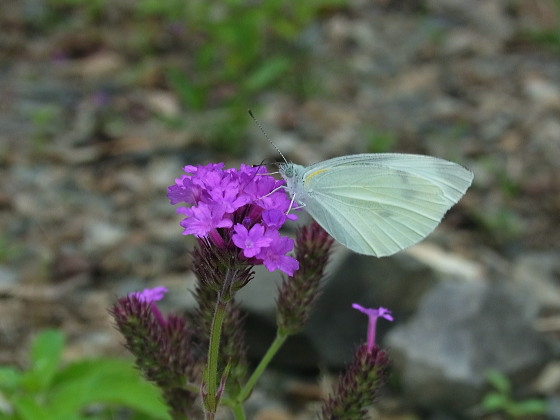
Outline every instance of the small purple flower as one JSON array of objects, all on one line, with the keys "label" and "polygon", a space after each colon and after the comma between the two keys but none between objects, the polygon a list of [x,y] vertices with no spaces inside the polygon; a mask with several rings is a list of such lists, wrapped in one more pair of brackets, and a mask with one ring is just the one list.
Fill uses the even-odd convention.
[{"label": "small purple flower", "polygon": [[280,237],[276,231],[276,236],[270,246],[262,250],[257,256],[257,258],[262,259],[263,263],[268,270],[271,271],[278,269],[284,272],[290,276],[292,276],[295,271],[299,269],[299,262],[294,258],[284,255],[293,249],[294,245],[294,241],[292,239],[285,237]]},{"label": "small purple flower", "polygon": [[145,289],[141,292],[134,292],[129,294],[129,296],[135,296],[139,301],[148,302],[154,302],[162,300],[164,296],[168,291],[164,286],[160,286],[150,289]]},{"label": "small purple flower", "polygon": [[255,224],[249,231],[241,224],[236,224],[234,228],[235,233],[232,237],[234,244],[242,250],[245,257],[249,258],[253,257],[259,253],[263,247],[267,247],[272,242],[273,238],[269,236],[265,236],[265,227],[259,224]]},{"label": "small purple flower", "polygon": [[297,215],[287,213],[290,208],[290,201],[282,187],[286,183],[266,174],[266,168],[243,165],[238,169],[223,169],[223,163],[200,166],[187,165],[183,168],[185,174],[175,180],[175,184],[168,187],[167,195],[172,205],[182,203],[187,204],[176,211],[186,217],[179,224],[184,228],[183,235],[192,234],[223,250],[233,251],[249,265],[264,264],[269,271],[280,270],[290,275],[300,266],[295,259],[285,255],[293,249],[293,240],[280,236],[279,231],[286,220],[297,220]]},{"label": "small purple flower", "polygon": [[283,212],[277,209],[271,209],[263,211],[262,218],[264,223],[267,227],[275,229],[279,229],[285,222],[288,216]]},{"label": "small purple flower", "polygon": [[381,317],[390,321],[393,321],[393,317],[391,315],[391,311],[385,308],[381,307],[378,309],[369,308],[365,308],[358,304],[354,303],[352,307],[367,315],[369,319],[367,339],[367,348],[370,352],[375,346],[376,325],[378,317]]},{"label": "small purple flower", "polygon": [[141,302],[149,303],[153,314],[161,325],[165,325],[166,322],[158,308],[155,302],[162,300],[164,296],[168,291],[165,287],[159,286],[151,289],[145,289],[141,292],[134,292],[129,294],[128,296],[137,298]]},{"label": "small purple flower", "polygon": [[232,226],[232,221],[227,218],[225,209],[221,205],[210,206],[202,202],[198,207],[192,207],[188,209],[181,209],[180,212],[190,217],[184,218],[180,225],[185,228],[184,234],[192,234],[198,237],[203,237],[208,235],[210,231],[216,228],[224,228]]}]

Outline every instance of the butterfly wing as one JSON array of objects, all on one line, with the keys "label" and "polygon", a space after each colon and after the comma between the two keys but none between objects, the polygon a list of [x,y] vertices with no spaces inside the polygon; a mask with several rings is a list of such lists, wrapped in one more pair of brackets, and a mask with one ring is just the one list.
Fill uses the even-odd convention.
[{"label": "butterfly wing", "polygon": [[459,165],[443,160],[426,156],[399,154],[362,154],[331,159],[308,167],[301,180],[299,199],[313,218],[339,242],[356,252],[380,257],[393,254],[420,241],[435,229],[449,208],[462,197],[472,181],[472,173]]}]

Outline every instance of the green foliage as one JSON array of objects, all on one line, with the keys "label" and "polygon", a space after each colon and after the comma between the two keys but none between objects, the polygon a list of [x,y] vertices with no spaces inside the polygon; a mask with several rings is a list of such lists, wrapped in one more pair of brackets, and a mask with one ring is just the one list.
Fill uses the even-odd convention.
[{"label": "green foliage", "polygon": [[544,401],[539,399],[527,399],[520,401],[516,401],[512,395],[512,388],[510,383],[506,376],[496,371],[490,371],[487,375],[488,381],[495,390],[489,392],[484,398],[481,405],[484,411],[488,413],[497,412],[501,412],[505,414],[510,418],[517,418],[525,416],[545,414],[546,409],[546,405]]},{"label": "green foliage", "polygon": [[92,22],[97,21],[103,17],[108,1],[109,0],[47,0],[47,6],[50,10],[50,18],[51,22],[64,22],[62,18],[67,10],[72,8],[79,9],[88,21]]},{"label": "green foliage", "polygon": [[[230,117],[217,123],[219,129],[208,135],[208,142],[214,148],[223,152],[243,151],[243,145],[223,148],[223,138],[232,135],[237,138],[248,122],[245,110],[252,106],[253,96],[265,89],[278,85],[289,75],[297,74],[301,78],[305,78],[305,71],[295,71],[294,55],[297,51],[294,41],[307,24],[308,26],[323,7],[341,4],[346,0],[311,0],[304,2],[291,2],[283,0],[264,0],[256,6],[244,0],[230,0],[219,3],[202,0],[194,0],[181,10],[182,15],[174,14],[175,21],[179,22],[187,35],[194,43],[182,66],[168,69],[167,81],[172,90],[176,93],[185,108],[194,111],[202,111],[206,109],[228,109]],[[145,0],[140,3],[145,5],[153,0]],[[149,9],[142,7],[144,13]]]},{"label": "green foliage", "polygon": [[42,153],[46,147],[48,142],[60,127],[63,120],[63,116],[61,108],[55,105],[47,104],[27,111],[32,131],[32,144],[34,152],[38,154]]},{"label": "green foliage", "polygon": [[21,255],[22,251],[21,246],[16,243],[11,237],[5,233],[0,235],[0,262],[5,262],[17,257]]},{"label": "green foliage", "polygon": [[[325,10],[344,5],[348,0],[308,0],[301,2],[285,0],[264,0],[257,2],[246,0],[229,0],[218,2],[203,0],[135,0],[131,2],[112,2],[105,0],[47,0],[49,6],[46,24],[68,25],[69,16],[82,23],[127,22],[122,26],[134,36],[123,36],[123,46],[129,56],[143,57],[158,56],[163,52],[165,57],[158,65],[165,78],[164,82],[177,96],[186,112],[197,114],[218,111],[219,115],[230,115],[215,122],[212,132],[206,132],[204,140],[213,148],[223,146],[225,136],[238,137],[250,121],[246,114],[247,108],[255,108],[255,96],[264,90],[272,88],[295,89],[305,94],[309,81],[307,66],[303,65],[305,52],[297,40],[305,28]],[[226,147],[218,149],[221,153],[244,151],[244,144]],[[181,59],[170,63],[166,54],[171,51],[181,53]],[[172,118],[168,123],[173,126],[180,125]],[[35,122],[40,129],[43,123]]]},{"label": "green foliage", "polygon": [[172,20],[179,16],[183,16],[186,11],[189,2],[184,0],[137,0],[135,3],[135,11],[139,18],[155,17]]},{"label": "green foliage", "polygon": [[497,173],[498,180],[500,189],[504,197],[513,198],[518,197],[521,189],[521,186],[518,180],[514,179],[510,176],[508,176],[505,172],[501,171]]},{"label": "green foliage", "polygon": [[235,88],[237,94],[249,94],[272,84],[291,68],[291,63],[288,57],[292,43],[306,25],[310,24],[321,8],[335,4],[341,4],[343,0],[312,0],[304,2],[288,2],[284,0],[267,0],[260,2],[257,7],[244,0],[231,0],[219,3],[202,0],[194,0],[181,10],[182,14],[174,13],[174,22],[180,22],[185,32],[196,43],[187,58],[185,76],[191,85],[199,86],[199,90],[206,86],[206,91],[219,84],[231,83]]},{"label": "green foliage", "polygon": [[192,83],[180,69],[176,67],[172,67],[167,70],[167,79],[170,86],[175,92],[182,104],[195,110],[202,110],[206,103],[206,99],[208,92],[208,87],[204,85],[199,85]]},{"label": "green foliage", "polygon": [[551,18],[555,21],[556,25],[554,26],[544,27],[527,31],[523,35],[531,41],[539,43],[548,47],[557,53],[560,53],[560,23],[558,23],[560,20],[560,0],[554,0],[545,4],[545,7],[550,7],[549,11]]},{"label": "green foliage", "polygon": [[66,420],[105,419],[114,418],[108,410],[117,407],[125,407],[136,412],[135,419],[170,419],[166,406],[162,403],[158,390],[151,384],[141,379],[139,374],[129,362],[120,359],[102,358],[76,361],[62,367],[61,362],[64,340],[62,333],[54,330],[47,330],[39,334],[32,343],[30,354],[30,367],[24,371],[8,366],[0,366],[0,398],[7,403],[0,408],[0,418],[8,420]]},{"label": "green foliage", "polygon": [[492,185],[492,187],[498,186],[499,190],[493,191],[493,196],[494,200],[490,200],[486,206],[476,209],[472,215],[479,225],[486,230],[489,235],[488,240],[492,241],[498,244],[506,244],[516,240],[523,234],[526,227],[526,223],[512,204],[512,200],[519,196],[521,185],[519,181],[505,171],[504,164],[498,161],[494,158],[481,158],[478,160],[479,168],[479,178],[482,179],[482,184]]},{"label": "green foliage", "polygon": [[514,211],[504,206],[505,207],[500,207],[481,211],[474,215],[480,224],[482,226],[491,234],[492,239],[500,243],[505,243],[517,239],[522,235],[524,228],[524,223],[520,216]]},{"label": "green foliage", "polygon": [[384,131],[380,131],[372,127],[368,127],[365,131],[364,135],[367,142],[368,152],[373,153],[378,153],[387,152],[391,150],[396,141],[395,133]]}]

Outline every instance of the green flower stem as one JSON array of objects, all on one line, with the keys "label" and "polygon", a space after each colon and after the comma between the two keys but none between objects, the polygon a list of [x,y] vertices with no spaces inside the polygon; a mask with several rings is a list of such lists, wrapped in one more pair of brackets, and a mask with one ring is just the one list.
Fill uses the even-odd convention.
[{"label": "green flower stem", "polygon": [[242,402],[246,400],[250,395],[256,383],[274,356],[278,351],[290,334],[278,332],[274,340],[271,344],[267,351],[243,388],[240,392],[236,399],[238,402]]},{"label": "green flower stem", "polygon": [[210,420],[214,418],[219,402],[219,396],[217,395],[218,379],[218,367],[219,351],[221,332],[224,319],[226,312],[226,303],[219,299],[217,301],[211,328],[207,364],[204,375],[204,380],[206,389],[203,390],[205,395],[204,399],[204,403],[206,414],[206,418]]},{"label": "green flower stem", "polygon": [[223,403],[229,406],[236,420],[246,420],[245,412],[244,411],[243,404],[237,401],[230,400],[226,401],[224,398]]}]

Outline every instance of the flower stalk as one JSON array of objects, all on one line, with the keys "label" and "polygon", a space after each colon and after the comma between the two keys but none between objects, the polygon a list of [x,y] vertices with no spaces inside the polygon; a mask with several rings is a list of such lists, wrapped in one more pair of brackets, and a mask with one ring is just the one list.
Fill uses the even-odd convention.
[{"label": "flower stalk", "polygon": [[203,400],[207,419],[213,419],[222,393],[221,386],[219,392],[217,387],[218,377],[218,364],[221,332],[226,310],[226,304],[218,298],[211,328],[206,369],[204,373],[204,380],[201,388],[204,389]]},{"label": "flower stalk", "polygon": [[278,331],[277,335],[269,347],[267,351],[238,395],[236,399],[239,403],[246,401],[249,397],[257,382],[273,358],[280,349],[288,337],[287,333]]}]

